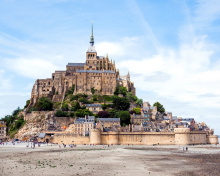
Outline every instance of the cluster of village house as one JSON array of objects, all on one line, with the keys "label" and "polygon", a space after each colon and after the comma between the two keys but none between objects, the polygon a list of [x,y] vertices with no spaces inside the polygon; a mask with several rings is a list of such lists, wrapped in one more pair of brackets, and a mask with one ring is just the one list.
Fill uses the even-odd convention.
[{"label": "cluster of village house", "polygon": [[2,121],[0,121],[0,140],[6,137],[6,122]]},{"label": "cluster of village house", "polygon": [[[157,107],[151,106],[149,102],[144,102],[140,114],[130,114],[130,120],[131,124],[124,127],[121,126],[120,122],[120,118],[97,118],[95,121],[95,116],[88,116],[77,118],[75,119],[74,123],[70,124],[64,129],[64,132],[69,133],[86,136],[90,135],[90,131],[95,128],[100,130],[104,132],[112,131],[131,132],[173,132],[175,128],[188,128],[192,131],[211,131],[208,127],[204,122],[200,123],[195,122],[194,118],[185,118],[173,116],[171,112],[160,113],[157,109]],[[86,104],[86,108],[93,112],[94,114],[98,114],[99,111],[103,111],[101,104]],[[6,124],[4,121],[0,121],[0,140],[6,137]]]},{"label": "cluster of village house", "polygon": [[[204,122],[200,123],[195,122],[194,118],[185,118],[173,116],[171,112],[160,113],[156,107],[151,106],[149,102],[144,102],[141,110],[141,114],[130,114],[130,120],[131,124],[123,128],[120,124],[120,118],[97,118],[95,122],[95,116],[88,116],[81,118],[76,119],[74,124],[70,124],[70,126],[63,130],[71,133],[85,136],[90,134],[91,129],[96,128],[100,129],[104,132],[112,131],[133,132],[173,132],[175,128],[190,128],[191,131],[211,131],[208,127]],[[95,114],[103,110],[101,104],[87,104],[87,108]]]}]

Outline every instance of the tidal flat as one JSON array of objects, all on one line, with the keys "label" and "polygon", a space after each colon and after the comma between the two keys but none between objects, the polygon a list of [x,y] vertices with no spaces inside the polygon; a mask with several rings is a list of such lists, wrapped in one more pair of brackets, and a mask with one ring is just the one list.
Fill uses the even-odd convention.
[{"label": "tidal flat", "polygon": [[[207,145],[185,146],[168,145],[164,146],[146,146],[118,145],[114,146],[100,145],[95,146],[85,145],[78,145],[72,148],[67,145],[66,148],[55,145],[45,145],[37,146],[33,149],[29,147],[26,147],[27,143],[12,145],[9,143],[6,145],[0,145],[0,175],[27,176],[48,176],[61,175],[72,176],[79,175],[83,176],[87,175],[101,176],[105,175],[110,176],[114,175],[139,176],[145,175],[154,176],[195,176],[220,175],[220,145]],[[183,151],[183,147],[188,147],[188,151]]]}]

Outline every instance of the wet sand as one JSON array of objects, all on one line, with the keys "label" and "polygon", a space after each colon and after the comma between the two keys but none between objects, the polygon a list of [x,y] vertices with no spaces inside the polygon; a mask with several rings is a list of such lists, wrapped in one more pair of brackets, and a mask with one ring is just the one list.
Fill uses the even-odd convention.
[{"label": "wet sand", "polygon": [[15,146],[11,145],[4,146],[0,146],[0,175],[35,176],[74,175],[92,175],[96,176],[111,175],[142,176],[142,175],[165,176],[195,176],[220,175],[220,146],[210,145],[186,146],[190,149],[187,151],[183,151],[183,146],[120,146],[122,145],[114,146],[79,146],[72,148],[68,146],[65,148],[61,148],[57,145],[53,146],[48,145],[43,145],[34,149],[28,148],[27,149],[26,144],[16,144]]}]

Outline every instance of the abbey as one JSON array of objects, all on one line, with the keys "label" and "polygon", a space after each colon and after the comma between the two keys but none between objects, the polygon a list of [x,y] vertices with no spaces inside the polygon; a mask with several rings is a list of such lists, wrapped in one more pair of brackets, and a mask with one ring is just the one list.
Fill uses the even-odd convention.
[{"label": "abbey", "polygon": [[56,102],[62,102],[66,91],[70,89],[74,89],[74,94],[82,93],[83,94],[88,94],[88,95],[92,94],[91,89],[96,90],[98,94],[105,95],[113,95],[117,84],[127,88],[127,90],[131,92],[135,95],[135,90],[134,83],[130,81],[130,77],[129,73],[124,76],[120,76],[119,71],[115,66],[115,62],[109,59],[107,54],[105,58],[104,56],[98,56],[94,45],[93,26],[92,24],[92,30],[90,40],[90,44],[88,49],[86,53],[86,62],[82,63],[67,63],[65,71],[55,71],[55,73],[52,73],[52,78],[44,79],[40,79],[36,80],[32,90],[30,104],[34,105],[40,97],[45,96],[51,99]]}]

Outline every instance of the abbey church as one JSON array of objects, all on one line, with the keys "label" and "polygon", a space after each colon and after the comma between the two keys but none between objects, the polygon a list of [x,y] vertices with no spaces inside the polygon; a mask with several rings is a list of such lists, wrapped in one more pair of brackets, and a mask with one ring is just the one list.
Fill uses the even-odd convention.
[{"label": "abbey church", "polygon": [[31,100],[30,104],[34,105],[40,97],[45,96],[51,99],[56,102],[62,102],[65,94],[67,90],[74,88],[74,94],[80,93],[90,95],[92,94],[91,89],[95,89],[99,95],[113,95],[117,84],[127,88],[127,90],[131,92],[135,95],[135,90],[134,83],[130,81],[130,77],[129,73],[124,76],[120,76],[119,71],[115,66],[115,62],[109,59],[107,54],[105,58],[104,56],[98,56],[95,49],[93,31],[93,24],[92,28],[89,47],[86,53],[86,62],[82,63],[67,63],[65,71],[55,71],[55,73],[52,73],[52,78],[44,79],[40,79],[36,80],[32,90],[31,96]]}]

